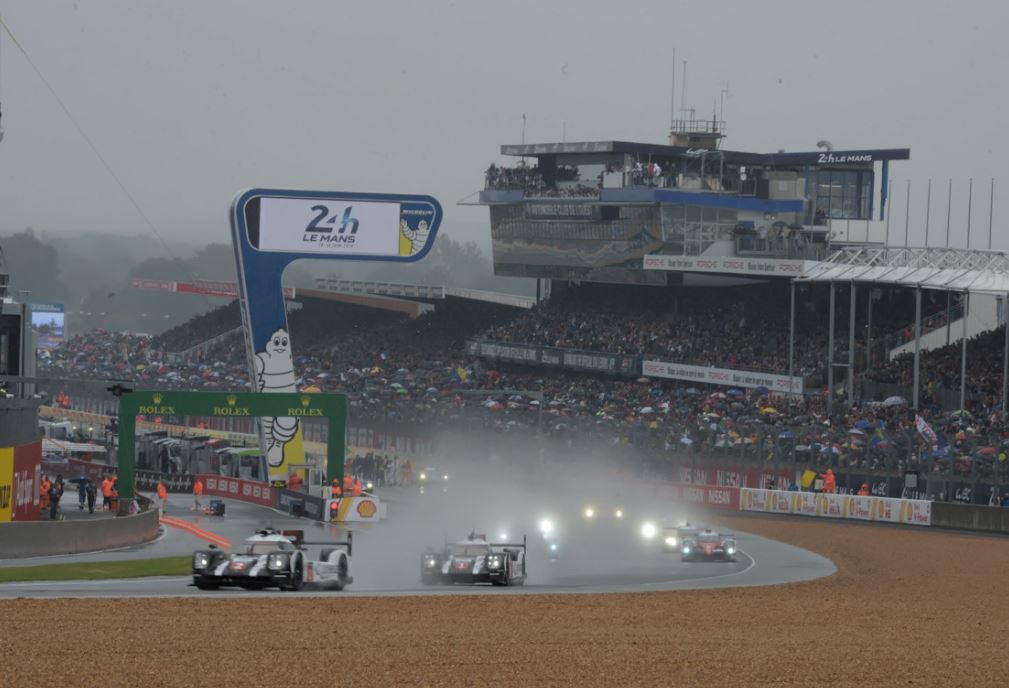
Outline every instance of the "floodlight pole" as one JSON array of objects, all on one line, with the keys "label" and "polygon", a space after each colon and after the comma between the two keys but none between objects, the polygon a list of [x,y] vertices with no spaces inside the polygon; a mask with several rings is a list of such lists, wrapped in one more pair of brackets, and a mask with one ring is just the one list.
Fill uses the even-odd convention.
[{"label": "floodlight pole", "polygon": [[961,375],[960,408],[961,410],[965,408],[966,372],[967,348],[967,317],[969,309],[969,292],[964,292],[964,306],[962,318],[961,362]]},{"label": "floodlight pole", "polygon": [[850,287],[849,322],[849,341],[848,364],[848,403],[850,408],[854,401],[855,350],[855,329],[856,313],[855,309],[857,293],[856,292],[856,283],[852,281]]},{"label": "floodlight pole", "polygon": [[1002,416],[1004,422],[1009,416],[1007,413],[1007,396],[1009,396],[1009,292],[1004,296],[1003,309],[1003,326],[1005,330],[1003,366],[1002,403]]},{"label": "floodlight pole", "polygon": [[834,354],[834,335],[835,331],[834,327],[835,311],[835,292],[833,282],[828,282],[830,292],[829,299],[829,325],[828,348],[828,364],[827,368],[828,378],[828,386],[827,413],[830,417],[833,407],[833,376]]},{"label": "floodlight pole", "polygon": [[913,379],[913,388],[912,392],[913,396],[912,407],[916,412],[919,408],[920,363],[921,312],[921,288],[918,284],[915,289],[915,326],[914,331],[915,345]]},{"label": "floodlight pole", "polygon": [[791,388],[794,372],[794,359],[795,337],[795,284],[794,279],[790,281],[790,318],[789,341],[789,366],[788,370],[790,391],[794,391]]}]

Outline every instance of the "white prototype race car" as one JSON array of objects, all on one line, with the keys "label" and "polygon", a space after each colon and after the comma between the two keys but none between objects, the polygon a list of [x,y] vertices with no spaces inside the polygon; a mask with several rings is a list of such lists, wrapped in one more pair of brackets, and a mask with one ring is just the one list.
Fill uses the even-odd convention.
[{"label": "white prototype race car", "polygon": [[[302,530],[279,531],[268,528],[257,531],[244,541],[242,550],[230,554],[214,547],[194,552],[192,561],[193,585],[202,590],[215,590],[222,586],[239,587],[250,590],[272,588],[295,591],[307,586],[322,589],[340,590],[353,582],[351,563],[353,535],[349,531],[345,542],[306,542]],[[306,544],[323,545],[318,559],[309,559]]]},{"label": "white prototype race car", "polygon": [[685,522],[677,526],[663,526],[663,539],[662,543],[663,551],[669,553],[679,552],[683,542],[688,538],[695,536],[700,532],[699,528],[690,524],[690,522]]},{"label": "white prototype race car", "polygon": [[499,586],[522,585],[526,579],[526,537],[518,544],[489,543],[485,535],[472,533],[467,539],[444,547],[440,550],[428,549],[421,557],[421,579],[425,585],[444,584],[465,584],[488,583]]}]

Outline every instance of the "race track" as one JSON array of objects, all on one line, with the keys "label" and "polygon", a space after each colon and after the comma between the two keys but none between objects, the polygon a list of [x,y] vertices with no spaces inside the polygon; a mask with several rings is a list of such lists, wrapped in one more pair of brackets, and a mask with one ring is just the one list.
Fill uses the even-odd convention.
[{"label": "race track", "polygon": [[[536,531],[541,514],[529,519],[473,519],[475,523],[458,526],[458,513],[471,510],[448,493],[420,494],[418,490],[385,490],[390,519],[380,524],[354,527],[353,585],[341,593],[305,590],[299,596],[511,595],[632,592],[768,585],[806,580],[832,575],[837,569],[830,560],[803,549],[746,533],[736,532],[739,550],[735,563],[682,563],[678,555],[662,552],[659,539],[645,540],[639,532],[643,518],[660,524],[672,516],[654,518],[655,509],[629,510],[624,518],[583,519],[574,504],[549,515],[558,522],[553,540],[561,545],[561,554],[555,561],[549,558],[544,540]],[[419,557],[426,546],[440,545],[444,538],[460,540],[473,528],[495,540],[508,527],[511,541],[524,532],[528,538],[528,580],[523,587],[501,588],[489,586],[423,586],[419,579]],[[0,597],[177,597],[182,596],[259,597],[292,593],[232,590],[213,592],[196,591],[188,576],[112,580],[0,583]],[[191,497],[173,496],[167,512],[230,540],[235,547],[256,528],[303,529],[308,541],[342,540],[347,536],[344,528],[290,517],[271,509],[228,499],[225,518],[202,516],[190,510]],[[207,544],[177,528],[166,527],[159,540],[139,547],[101,553],[1,561],[0,566],[18,566],[49,563],[125,560],[187,554]],[[309,546],[310,557],[319,547]]]}]

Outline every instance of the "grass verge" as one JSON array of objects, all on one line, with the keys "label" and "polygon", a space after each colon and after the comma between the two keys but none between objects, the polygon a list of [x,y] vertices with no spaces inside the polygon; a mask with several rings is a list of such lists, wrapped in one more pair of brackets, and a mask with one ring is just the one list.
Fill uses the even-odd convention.
[{"label": "grass verge", "polygon": [[191,556],[175,556],[138,560],[71,563],[18,567],[0,567],[0,582],[84,580],[128,578],[152,576],[167,576],[186,575],[191,573]]}]

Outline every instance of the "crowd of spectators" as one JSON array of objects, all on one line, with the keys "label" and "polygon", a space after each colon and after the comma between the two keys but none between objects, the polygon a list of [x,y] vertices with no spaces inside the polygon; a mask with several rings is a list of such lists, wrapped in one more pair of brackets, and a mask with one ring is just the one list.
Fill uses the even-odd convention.
[{"label": "crowd of spectators", "polygon": [[[477,336],[500,341],[648,356],[683,363],[779,373],[788,372],[787,303],[779,292],[751,287],[706,292],[651,289],[623,291],[602,285],[584,285],[527,311],[461,299],[449,299],[415,321],[395,313],[311,300],[289,315],[300,389],[347,392],[355,422],[393,428],[475,427],[491,432],[527,436],[535,429],[573,447],[607,444],[651,448],[658,457],[691,457],[711,452],[804,460],[820,466],[872,470],[915,468],[967,475],[1003,470],[1009,429],[997,410],[1001,382],[1002,330],[970,340],[970,390],[980,396],[972,414],[943,412],[930,396],[959,384],[959,345],[939,349],[922,355],[923,417],[943,440],[935,444],[925,441],[905,403],[866,402],[828,418],[822,394],[793,400],[775,399],[763,391],[698,389],[684,382],[621,378],[487,363],[466,355],[464,341]],[[213,336],[238,326],[236,309],[220,309],[159,338],[97,330],[74,336],[39,359],[40,374],[58,378],[121,379],[148,388],[247,390],[248,364],[241,335],[228,335],[207,351],[203,360],[172,361],[170,346],[185,346],[198,333]],[[813,374],[824,365],[826,342],[822,314],[816,306],[800,309],[795,374]],[[866,372],[867,381],[908,383],[910,360],[902,357]]]}]

